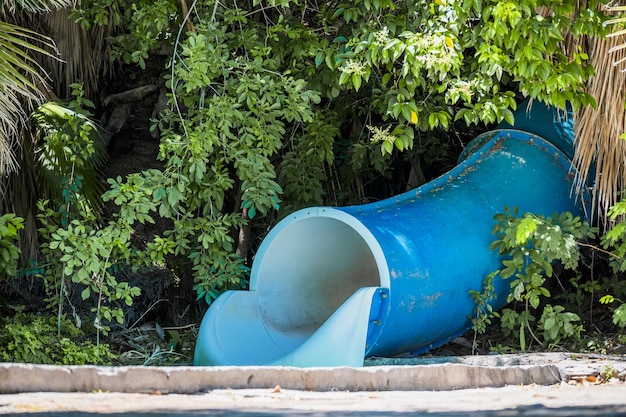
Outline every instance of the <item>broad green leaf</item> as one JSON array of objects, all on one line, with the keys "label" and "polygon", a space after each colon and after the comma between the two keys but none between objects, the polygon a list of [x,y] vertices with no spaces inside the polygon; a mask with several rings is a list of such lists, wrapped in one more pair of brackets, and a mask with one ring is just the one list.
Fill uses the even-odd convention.
[{"label": "broad green leaf", "polygon": [[90,289],[91,288],[87,287],[86,288],[85,287],[81,293],[81,296],[82,300],[87,300],[90,296],[91,294]]}]

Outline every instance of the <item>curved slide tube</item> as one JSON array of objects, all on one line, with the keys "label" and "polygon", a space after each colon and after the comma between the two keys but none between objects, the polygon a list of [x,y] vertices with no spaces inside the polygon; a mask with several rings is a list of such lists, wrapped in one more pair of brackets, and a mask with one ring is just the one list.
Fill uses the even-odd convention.
[{"label": "curved slide tube", "polygon": [[[407,352],[418,354],[446,343],[469,329],[471,325],[469,317],[474,307],[469,290],[480,291],[485,277],[500,267],[501,258],[488,248],[493,239],[494,215],[509,207],[519,206],[519,211],[546,215],[566,211],[581,215],[584,202],[572,193],[575,174],[570,159],[573,153],[572,121],[536,102],[528,114],[523,104],[516,115],[516,128],[502,126],[473,140],[461,156],[458,166],[446,174],[418,188],[381,202],[340,208],[318,207],[297,211],[279,222],[262,242],[252,266],[249,291],[227,291],[210,306],[201,324],[194,359],[195,365],[279,365],[305,367],[316,366],[362,366],[365,357],[394,355]],[[509,290],[509,281],[496,279],[494,308],[502,308]]]}]

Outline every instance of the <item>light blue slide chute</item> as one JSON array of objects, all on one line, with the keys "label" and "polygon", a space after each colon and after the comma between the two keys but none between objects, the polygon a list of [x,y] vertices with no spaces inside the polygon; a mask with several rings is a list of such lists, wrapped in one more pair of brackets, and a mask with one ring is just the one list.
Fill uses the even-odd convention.
[{"label": "light blue slide chute", "polygon": [[[502,259],[488,247],[493,240],[494,215],[508,207],[544,215],[567,211],[582,216],[585,200],[572,191],[576,173],[571,164],[573,133],[571,118],[535,102],[529,112],[524,104],[517,110],[515,127],[503,125],[474,139],[462,154],[456,168],[423,186],[378,203],[337,208],[317,207],[297,211],[279,222],[262,242],[252,265],[249,291],[227,291],[210,306],[201,324],[194,359],[195,365],[279,365],[304,367],[321,366],[362,366],[365,357],[394,355],[407,352],[420,353],[444,344],[471,328],[469,317],[474,307],[469,290],[480,291],[485,276],[499,268]],[[502,307],[509,289],[508,281],[495,280],[495,308]]]}]

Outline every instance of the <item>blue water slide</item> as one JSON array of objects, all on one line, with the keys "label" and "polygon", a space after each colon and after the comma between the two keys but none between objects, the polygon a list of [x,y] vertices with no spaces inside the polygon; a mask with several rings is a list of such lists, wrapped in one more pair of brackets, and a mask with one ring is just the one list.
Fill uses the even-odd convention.
[{"label": "blue water slide", "polygon": [[[488,247],[493,240],[494,215],[517,205],[520,213],[529,212],[546,215],[565,211],[584,216],[585,198],[574,192],[575,171],[571,166],[573,131],[571,116],[534,102],[530,109],[523,103],[517,112],[515,126],[503,125],[474,139],[460,156],[458,165],[449,172],[418,188],[380,202],[348,207],[316,207],[300,210],[286,217],[273,228],[261,244],[252,265],[249,291],[227,291],[209,307],[200,327],[194,361],[196,365],[278,365],[303,367],[322,366],[362,366],[365,358],[371,356],[391,356],[408,352],[418,354],[446,343],[470,329],[470,315],[474,307],[469,290],[481,291],[484,277],[500,267],[501,257]],[[494,308],[502,308],[509,290],[509,282],[496,279]]]}]

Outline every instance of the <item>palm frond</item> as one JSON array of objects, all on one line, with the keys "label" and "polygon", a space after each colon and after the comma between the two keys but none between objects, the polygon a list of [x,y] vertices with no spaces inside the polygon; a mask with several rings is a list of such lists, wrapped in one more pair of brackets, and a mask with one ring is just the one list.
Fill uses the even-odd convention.
[{"label": "palm frond", "polygon": [[41,181],[38,177],[35,163],[34,148],[35,144],[31,139],[30,129],[26,126],[18,135],[23,139],[20,145],[20,152],[15,155],[19,170],[14,170],[8,175],[0,178],[0,195],[4,196],[0,201],[0,213],[13,213],[25,219],[24,225],[25,227],[21,234],[20,245],[22,260],[26,262],[30,259],[36,259],[38,246],[38,235],[37,231],[38,223],[35,210],[37,201],[40,197],[38,189],[41,185]]},{"label": "palm frond", "polygon": [[56,201],[63,201],[64,195],[63,182],[72,177],[81,178],[81,185],[80,189],[82,209],[87,210],[96,215],[100,212],[102,202],[101,197],[104,191],[104,183],[101,170],[105,163],[107,158],[106,148],[100,134],[100,130],[96,124],[86,116],[58,103],[48,102],[38,107],[32,116],[36,124],[35,140],[39,145],[36,150],[37,165],[41,180],[40,196]]},{"label": "palm frond", "polygon": [[73,0],[4,0],[3,3],[4,8],[13,14],[20,11],[24,11],[30,13],[45,13],[65,7],[73,6]]},{"label": "palm frond", "polygon": [[626,11],[626,6],[607,6],[606,5],[605,10],[609,12],[620,11]]},{"label": "palm frond", "polygon": [[46,83],[46,75],[38,61],[31,56],[33,52],[56,58],[54,44],[50,39],[28,29],[0,21],[0,77],[3,89],[14,91],[28,99],[39,99],[42,95],[39,88]]},{"label": "palm frond", "polygon": [[[625,22],[626,24],[626,17],[622,16],[617,16],[603,22],[603,26],[618,26],[611,33],[607,34],[607,38],[620,38],[622,41],[614,43],[612,47],[609,49],[608,54],[612,55],[613,53],[626,48],[626,44],[623,40],[623,35],[626,34],[626,29],[622,29]],[[626,6],[619,6],[614,5],[610,6],[605,6],[604,11],[608,13],[621,12],[626,11]],[[612,58],[613,66],[620,66],[625,60],[617,58]],[[624,73],[626,70],[622,70]]]},{"label": "palm frond", "polygon": [[626,29],[621,29],[623,30],[618,30],[610,33],[610,34],[607,35],[607,37],[616,37],[621,36],[625,34],[626,34]]},{"label": "palm frond", "polygon": [[[596,37],[588,41],[587,52],[597,73],[588,83],[588,91],[596,100],[597,108],[583,108],[576,114],[576,145],[574,163],[581,174],[579,185],[584,186],[584,178],[589,177],[588,181],[592,186],[592,217],[603,220],[609,208],[619,200],[621,191],[626,187],[626,142],[620,137],[626,130],[626,113],[624,109],[624,99],[626,91],[626,79],[614,62],[626,62],[626,48],[620,47],[623,41],[617,37],[609,38]],[[608,59],[610,50],[612,59]]]},{"label": "palm frond", "polygon": [[29,108],[33,108],[36,103],[40,103],[44,99],[41,89],[46,83],[45,71],[31,55],[33,52],[41,55],[55,57],[52,40],[28,29],[5,22],[0,21],[0,175],[4,175],[17,168],[15,152],[20,147],[17,147],[19,133],[26,120]]},{"label": "palm frond", "polygon": [[37,254],[37,222],[35,218],[36,201],[41,197],[42,182],[37,170],[35,154],[35,144],[28,122],[30,114],[49,94],[48,82],[51,81],[49,74],[40,63],[44,57],[52,61],[59,61],[58,52],[52,39],[41,34],[50,32],[41,30],[44,13],[73,5],[74,0],[4,0],[0,9],[0,212],[6,213],[10,212],[15,213],[26,220],[21,239],[22,256],[26,259]]},{"label": "palm frond", "polygon": [[0,132],[3,136],[3,139],[0,139],[0,173],[5,175],[10,172],[14,171],[18,168],[18,164],[16,158],[15,146],[17,145],[16,137],[19,133],[21,124],[15,120],[23,120],[26,116],[23,110],[18,96],[12,90],[7,90],[0,84],[0,113]]}]

